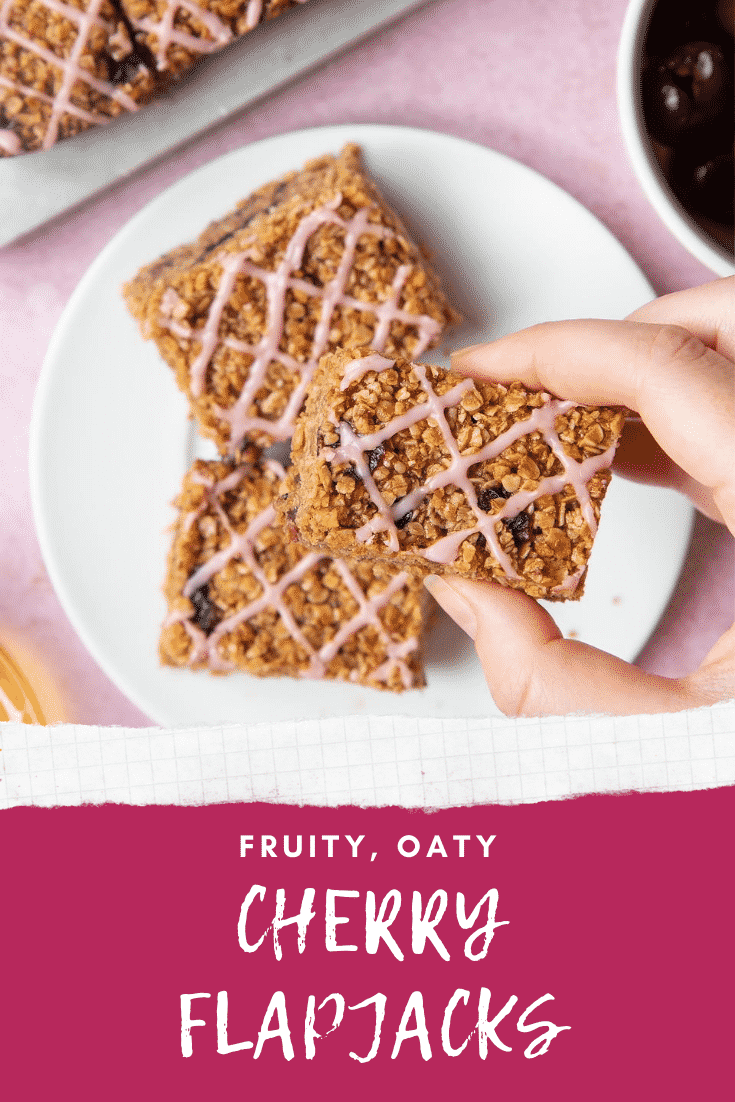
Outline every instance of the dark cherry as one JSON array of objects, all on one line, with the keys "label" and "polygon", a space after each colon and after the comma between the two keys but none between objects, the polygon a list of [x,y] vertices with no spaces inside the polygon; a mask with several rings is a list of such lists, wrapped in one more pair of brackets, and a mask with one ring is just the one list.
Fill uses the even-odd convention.
[{"label": "dark cherry", "polygon": [[717,0],[716,9],[716,17],[720,27],[731,36],[735,34],[735,5],[733,5],[733,0]]},{"label": "dark cherry", "polygon": [[114,85],[126,85],[134,80],[141,66],[141,59],[134,52],[119,61],[110,61],[109,80]]},{"label": "dark cherry", "polygon": [[[674,144],[686,133],[696,127],[713,127],[726,130],[730,114],[727,109],[732,84],[729,69],[722,49],[715,44],[706,42],[690,42],[674,51],[666,60],[645,72],[642,81],[642,97],[647,126],[652,137],[663,144]],[[702,139],[714,140],[702,131]]]},{"label": "dark cherry", "polygon": [[722,49],[714,43],[700,42],[688,42],[667,59],[665,66],[679,85],[685,88],[696,106],[700,108],[709,108],[717,113],[724,105],[724,94],[728,81],[728,72]]},{"label": "dark cherry", "polygon": [[500,485],[497,487],[486,487],[479,491],[477,495],[477,501],[479,508],[485,512],[490,512],[492,507],[492,500],[502,499],[506,500],[512,495]]},{"label": "dark cherry", "polygon": [[673,193],[703,230],[728,251],[732,251],[733,203],[733,169],[732,146],[735,129],[735,114],[732,110],[734,85],[732,0],[708,0],[697,6],[690,0],[660,0],[653,7],[643,49],[641,93],[645,125],[662,172]]},{"label": "dark cherry", "polygon": [[219,608],[209,599],[207,585],[201,587],[192,594],[190,599],[195,609],[195,614],[192,621],[207,635],[211,633],[220,621],[222,614]]},{"label": "dark cherry", "polygon": [[514,517],[506,519],[503,522],[512,535],[516,547],[519,548],[530,538],[530,517],[526,512],[522,511]]},{"label": "dark cherry", "polygon": [[718,155],[702,162],[688,151],[683,151],[674,155],[671,172],[671,182],[676,193],[687,208],[720,223],[732,223],[734,215],[735,173],[732,153]]},{"label": "dark cherry", "polygon": [[691,123],[693,114],[693,106],[690,96],[671,80],[670,74],[664,69],[659,68],[644,75],[642,86],[643,105],[648,129],[652,137],[664,145],[672,143],[687,130]]},{"label": "dark cherry", "polygon": [[385,447],[380,443],[376,448],[366,452],[366,455],[368,466],[370,473],[374,472],[385,453]]},{"label": "dark cherry", "polygon": [[647,46],[649,53],[661,57],[667,56],[683,42],[716,37],[720,29],[713,11],[708,11],[705,5],[694,5],[691,0],[666,0],[654,7],[647,33]]}]

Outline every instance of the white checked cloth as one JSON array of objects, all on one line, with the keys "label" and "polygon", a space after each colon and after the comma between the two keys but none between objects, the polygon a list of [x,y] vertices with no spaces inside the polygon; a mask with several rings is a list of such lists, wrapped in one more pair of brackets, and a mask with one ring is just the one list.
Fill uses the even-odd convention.
[{"label": "white checked cloth", "polygon": [[48,806],[111,802],[138,805],[269,801],[288,804],[385,806],[433,808],[489,803],[527,803],[597,792],[694,790],[735,784],[735,702],[674,714],[624,717],[569,717],[534,719],[418,719],[402,717],[359,717],[180,729],[103,727],[75,725],[42,727],[0,722],[0,809],[23,805]]}]

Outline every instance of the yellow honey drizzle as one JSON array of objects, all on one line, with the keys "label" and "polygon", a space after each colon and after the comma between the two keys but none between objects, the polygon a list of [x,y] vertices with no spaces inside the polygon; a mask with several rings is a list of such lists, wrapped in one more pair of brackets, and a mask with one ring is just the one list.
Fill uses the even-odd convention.
[{"label": "yellow honey drizzle", "polygon": [[45,725],[47,721],[36,695],[28,679],[9,653],[0,645],[0,720]]}]

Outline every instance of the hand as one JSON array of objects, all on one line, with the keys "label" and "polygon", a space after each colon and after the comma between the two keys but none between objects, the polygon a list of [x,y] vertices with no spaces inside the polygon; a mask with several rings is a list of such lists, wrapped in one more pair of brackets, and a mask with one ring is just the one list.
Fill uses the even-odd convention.
[{"label": "hand", "polygon": [[[487,344],[461,350],[451,357],[454,372],[497,381],[522,380],[525,384],[580,403],[623,405],[640,414],[640,422],[627,423],[613,467],[627,478],[675,488],[688,495],[700,511],[735,530],[735,277],[651,301],[622,322],[587,320],[542,324]],[[593,647],[563,637],[547,612],[526,594],[494,583],[473,582],[453,577],[431,577],[426,586],[449,615],[473,638],[492,696],[507,715],[557,715],[575,713],[635,714],[679,711],[735,697],[735,625],[715,644],[697,671],[677,680],[651,675]]]}]

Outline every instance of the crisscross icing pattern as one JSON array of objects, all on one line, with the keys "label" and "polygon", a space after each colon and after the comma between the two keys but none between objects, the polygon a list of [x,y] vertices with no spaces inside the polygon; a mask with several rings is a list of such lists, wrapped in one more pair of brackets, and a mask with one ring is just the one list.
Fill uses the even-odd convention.
[{"label": "crisscross icing pattern", "polygon": [[[90,112],[74,104],[71,99],[76,82],[80,82],[121,105],[126,111],[135,112],[140,106],[127,94],[108,81],[101,80],[79,65],[93,27],[103,27],[111,42],[116,32],[116,27],[99,15],[104,0],[91,0],[84,11],[59,0],[42,0],[44,6],[71,22],[78,30],[69,58],[60,57],[47,47],[18,32],[10,25],[11,13],[15,0],[3,0],[0,9],[0,38],[12,42],[61,71],[62,80],[58,91],[53,97],[0,75],[0,85],[25,97],[32,97],[52,106],[41,148],[47,150],[57,141],[59,125],[64,114],[71,115],[93,125],[103,125],[112,121],[107,115]],[[11,154],[19,153],[21,148],[20,138],[11,130],[0,130],[0,149]]]},{"label": "crisscross icing pattern", "polygon": [[[333,312],[339,306],[375,314],[376,327],[370,343],[377,351],[382,351],[390,336],[390,324],[395,321],[416,328],[419,337],[412,354],[422,354],[441,333],[442,324],[427,315],[413,314],[397,306],[402,290],[412,270],[409,264],[401,265],[396,272],[388,297],[382,302],[371,302],[351,297],[345,291],[352,268],[359,238],[367,234],[384,239],[398,236],[391,228],[369,221],[370,208],[361,208],[347,221],[335,212],[343,200],[339,193],[332,200],[304,217],[287,246],[279,265],[272,272],[252,263],[252,250],[220,256],[222,275],[202,329],[195,330],[176,318],[181,306],[179,296],[169,287],[161,301],[161,324],[176,335],[200,343],[201,348],[190,369],[190,389],[194,398],[201,397],[205,387],[207,369],[219,345],[253,356],[246,382],[235,403],[227,409],[217,408],[217,415],[230,425],[229,454],[234,454],[245,436],[255,431],[264,431],[277,440],[286,440],[293,434],[294,422],[300,411],[309,385],[320,358],[328,348]],[[263,336],[257,344],[251,345],[231,337],[219,337],[222,315],[241,273],[264,282],[267,301],[267,319]],[[308,358],[302,363],[281,350],[287,293],[290,288],[321,299],[321,310]],[[302,266],[309,239],[322,225],[333,224],[344,230],[344,248],[334,279],[322,287],[293,275]],[[270,420],[248,414],[256,394],[264,385],[269,365],[278,361],[300,377],[279,420]]]},{"label": "crisscross icing pattern", "polygon": [[[275,582],[269,582],[254,553],[257,536],[267,527],[280,525],[272,503],[259,513],[242,533],[234,532],[221,501],[222,495],[236,488],[249,471],[243,464],[219,481],[210,480],[196,472],[192,478],[207,488],[201,505],[181,518],[184,529],[188,529],[206,508],[213,508],[229,537],[229,543],[195,571],[184,586],[183,595],[189,598],[235,558],[241,558],[262,587],[261,595],[224,619],[207,635],[194,621],[193,614],[173,610],[166,619],[163,627],[182,622],[193,644],[187,665],[205,665],[214,672],[231,672],[236,666],[220,655],[219,645],[225,635],[266,609],[275,610],[292,637],[308,655],[308,667],[298,676],[309,679],[323,678],[331,661],[350,637],[367,626],[375,628],[387,659],[370,674],[371,678],[387,683],[394,671],[398,671],[405,688],[413,687],[414,678],[405,658],[418,647],[418,639],[413,637],[400,641],[393,640],[380,620],[379,613],[409,580],[406,573],[398,573],[379,594],[368,599],[345,562],[320,553],[308,552]],[[299,583],[306,573],[324,561],[333,563],[346,587],[358,606],[358,611],[320,648],[314,648],[302,632],[283,597],[289,586]],[[284,470],[275,461],[265,461],[265,467],[277,476],[276,486],[284,476]]]},{"label": "crisscross icing pattern", "polygon": [[[578,462],[566,454],[555,429],[556,417],[576,407],[576,402],[554,399],[543,393],[544,404],[533,410],[529,418],[518,421],[480,450],[470,455],[462,455],[446,417],[446,410],[460,402],[464,394],[474,387],[473,379],[465,379],[442,396],[436,395],[423,365],[413,363],[412,368],[427,398],[369,435],[358,435],[351,426],[343,422],[336,425],[340,440],[339,446],[323,448],[318,457],[332,464],[347,463],[356,470],[377,510],[373,518],[355,532],[357,541],[364,544],[370,543],[378,532],[386,532],[390,549],[397,553],[400,549],[397,521],[414,510],[438,488],[455,486],[461,489],[476,518],[476,525],[449,534],[425,549],[412,548],[412,552],[433,562],[448,565],[456,560],[460,546],[468,537],[481,532],[508,579],[519,580],[510,558],[501,547],[496,530],[499,521],[516,517],[544,495],[553,495],[571,484],[592,537],[596,534],[597,523],[587,484],[596,472],[611,466],[616,444],[599,455]],[[438,425],[451,460],[448,466],[392,505],[386,503],[375,481],[365,454],[385,444],[391,437],[425,419],[432,419]],[[494,459],[520,438],[538,431],[563,467],[561,473],[540,479],[537,489],[515,491],[494,514],[480,509],[475,487],[469,476],[469,470],[482,462]],[[342,391],[368,371],[380,372],[396,365],[394,360],[372,355],[352,362],[347,368],[341,384]],[[554,589],[558,593],[574,593],[583,572],[581,568]]]},{"label": "crisscross icing pattern", "polygon": [[[180,45],[192,53],[203,55],[217,51],[234,39],[235,35],[231,28],[213,12],[190,0],[167,0],[160,18],[144,16],[131,22],[136,29],[155,37],[156,43],[154,54],[158,70],[168,69],[167,51],[172,44]],[[210,34],[209,38],[193,34],[176,27],[176,16],[180,10],[188,13]],[[260,21],[264,13],[264,0],[249,0],[245,13],[247,31],[252,30]],[[295,0],[296,3],[304,4],[308,0]]]},{"label": "crisscross icing pattern", "polygon": [[[250,30],[257,26],[264,14],[265,0],[249,0],[246,12],[246,22],[248,30]],[[303,4],[308,0],[295,0],[296,3]]]},{"label": "crisscross icing pattern", "polygon": [[[217,51],[229,43],[234,37],[232,29],[216,15],[190,0],[168,0],[159,19],[147,15],[130,21],[135,29],[155,38],[155,48],[153,52],[158,70],[162,71],[168,68],[167,51],[172,44],[181,46],[193,53],[203,55]],[[192,34],[175,26],[176,16],[180,10],[189,13],[208,33],[210,37]]]}]

